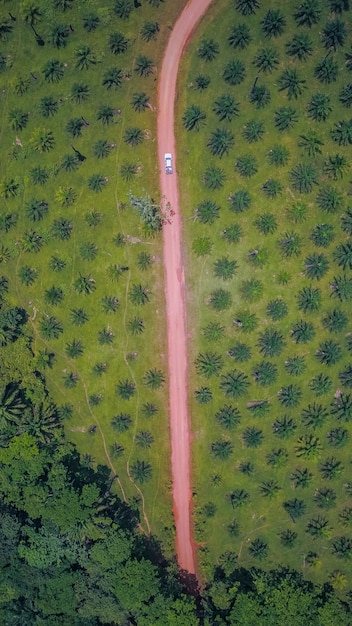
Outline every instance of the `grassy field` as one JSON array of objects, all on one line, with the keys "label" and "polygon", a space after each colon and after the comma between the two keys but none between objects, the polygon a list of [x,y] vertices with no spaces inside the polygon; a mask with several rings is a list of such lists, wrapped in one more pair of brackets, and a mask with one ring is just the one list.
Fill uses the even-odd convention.
[{"label": "grassy field", "polygon": [[[8,286],[8,300],[27,309],[33,332],[33,357],[44,372],[54,399],[61,408],[69,439],[75,443],[88,462],[108,464],[120,480],[113,485],[140,509],[142,526],[147,530],[148,524],[172,548],[173,538],[170,485],[167,390],[163,381],[166,376],[165,335],[161,236],[149,237],[128,200],[129,191],[139,197],[147,193],[159,202],[156,133],[157,72],[170,29],[183,3],[144,2],[135,9],[132,2],[34,2],[35,12],[25,9],[31,3],[2,3],[0,99],[1,105],[1,273]],[[137,129],[136,146],[125,142],[130,129]],[[118,16],[119,4],[130,8],[130,15],[124,19]],[[132,105],[136,94],[144,94],[140,110]]]},{"label": "grassy field", "polygon": [[[351,262],[347,259],[350,248],[350,135],[346,142],[337,141],[339,122],[351,120],[350,102],[342,95],[351,90],[349,13],[331,14],[327,2],[318,2],[317,23],[298,27],[292,2],[263,2],[250,16],[242,15],[233,2],[218,0],[203,21],[183,61],[177,108],[178,146],[177,160],[185,216],[184,231],[186,246],[190,342],[190,400],[194,433],[193,451],[194,515],[203,575],[229,551],[237,555],[239,565],[271,567],[280,563],[297,568],[319,583],[329,578],[339,589],[348,589],[352,509],[350,436],[351,432]],[[219,127],[233,136],[222,158],[211,154],[208,142]],[[279,10],[283,32],[275,37],[265,36],[262,22],[270,9]],[[324,39],[327,24],[335,20],[342,22],[345,36],[334,51]],[[309,53],[304,61],[288,53],[295,35],[307,37]],[[271,72],[258,67],[257,57],[262,49],[272,48],[277,61]],[[317,93],[328,103],[326,120],[314,121],[311,102]],[[296,69],[301,92],[289,99],[283,76]],[[230,62],[239,62],[244,77],[233,85],[222,75]],[[243,50],[229,44],[235,25],[249,34],[249,42]],[[221,119],[217,102],[225,94],[235,106],[231,119]],[[336,75],[329,84],[317,77],[317,65],[325,59]],[[280,108],[294,108],[292,128],[279,130]],[[260,109],[251,100],[256,87],[269,89],[269,102]],[[302,166],[315,179],[307,190],[302,184]],[[337,154],[344,167],[339,171],[330,167]],[[214,58],[205,61],[204,49]]]}]

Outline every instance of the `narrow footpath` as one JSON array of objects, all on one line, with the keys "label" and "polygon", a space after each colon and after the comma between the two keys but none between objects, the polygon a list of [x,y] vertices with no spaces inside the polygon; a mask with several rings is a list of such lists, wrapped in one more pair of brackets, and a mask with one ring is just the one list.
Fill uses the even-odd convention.
[{"label": "narrow footpath", "polygon": [[[170,203],[173,214],[169,222],[163,229],[163,249],[168,345],[169,403],[171,442],[171,454],[173,489],[173,507],[176,530],[176,545],[179,567],[191,574],[196,574],[196,569],[191,514],[190,445],[190,421],[188,409],[187,350],[185,292],[184,271],[182,249],[182,219],[179,206],[176,151],[174,131],[174,107],[176,95],[176,83],[179,64],[183,52],[197,23],[206,11],[212,0],[190,0],[179,17],[171,33],[162,64],[158,88],[158,153],[161,194],[166,203]],[[169,152],[173,155],[173,174],[165,174],[164,154]]]}]

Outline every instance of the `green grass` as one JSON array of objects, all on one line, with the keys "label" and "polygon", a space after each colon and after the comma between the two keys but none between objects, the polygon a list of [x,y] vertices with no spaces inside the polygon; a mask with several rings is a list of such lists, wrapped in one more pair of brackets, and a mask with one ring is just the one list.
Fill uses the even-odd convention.
[{"label": "green grass", "polygon": [[[350,111],[339,103],[339,91],[352,79],[344,67],[344,53],[348,48],[348,36],[344,47],[333,54],[339,68],[337,81],[325,86],[312,76],[314,68],[326,53],[320,41],[320,32],[330,16],[323,2],[321,20],[316,27],[301,30],[308,33],[313,43],[313,53],[306,63],[293,60],[285,54],[285,44],[296,32],[292,3],[263,3],[255,16],[243,17],[229,3],[219,1],[203,21],[182,63],[177,110],[178,147],[177,160],[185,218],[185,240],[188,275],[189,326],[192,339],[190,347],[190,402],[195,436],[193,446],[194,512],[197,539],[201,544],[200,559],[204,577],[222,553],[229,550],[237,553],[239,565],[246,567],[257,564],[248,550],[251,540],[260,537],[268,543],[268,557],[259,564],[269,568],[280,563],[303,570],[308,577],[321,582],[336,569],[348,573],[348,562],[332,554],[332,545],[338,536],[351,536],[350,530],[342,525],[339,515],[345,507],[351,507],[351,497],[346,488],[349,478],[350,459],[348,445],[340,449],[328,445],[327,432],[340,425],[351,433],[349,424],[340,422],[330,414],[323,426],[314,431],[302,422],[302,411],[315,401],[329,409],[336,391],[350,392],[340,384],[339,374],[351,361],[346,338],[351,328],[350,323],[339,333],[329,333],[321,322],[328,310],[337,307],[350,318],[350,304],[333,298],[331,286],[334,276],[343,273],[332,256],[336,246],[349,238],[341,229],[341,214],[348,208],[350,187],[348,172],[340,181],[330,181],[322,169],[328,155],[339,153],[350,162],[350,146],[340,146],[331,139],[330,131],[339,120],[351,118]],[[208,351],[219,353],[224,362],[221,375],[237,368],[247,374],[250,384],[247,395],[237,400],[227,399],[220,389],[220,377],[205,379],[191,366],[198,354]],[[314,163],[319,175],[319,184],[312,193],[300,194],[291,187],[290,171],[301,162]],[[206,145],[211,133],[218,127],[230,128],[235,137],[235,146],[224,158],[211,157]],[[298,99],[289,100],[284,92],[278,92],[278,78],[286,67],[296,67],[307,88]],[[266,40],[259,24],[268,8],[280,8],[285,14],[287,23],[284,34],[276,39]],[[285,347],[279,356],[266,358],[258,352],[258,337],[268,327],[275,327],[284,335]],[[315,92],[327,93],[331,98],[332,112],[325,124],[308,119],[305,107]],[[320,187],[331,184],[343,193],[343,208],[335,213],[326,213],[317,206],[316,197]],[[230,93],[239,104],[240,115],[231,122],[220,122],[212,110],[214,101],[223,93]],[[302,435],[311,433],[321,440],[323,448],[319,460],[308,461],[297,458],[294,448]],[[270,74],[260,73],[251,62],[258,49],[266,46],[277,48],[280,60],[279,67]],[[320,280],[309,280],[304,273],[304,261],[311,252],[322,252],[329,260],[329,270]],[[322,302],[319,312],[303,313],[297,309],[297,297],[300,290],[311,285],[321,290]],[[227,42],[232,26],[239,23],[249,24],[253,42],[243,51],[231,49]],[[258,386],[252,375],[254,367],[264,359],[274,363],[278,370],[277,381],[268,387]],[[279,133],[274,124],[274,111],[286,105],[296,109],[299,120],[291,131]],[[183,113],[190,104],[197,104],[206,114],[206,122],[199,132],[184,130],[182,122]],[[334,366],[320,364],[315,354],[321,342],[335,340],[341,347],[341,359]],[[239,409],[242,421],[232,430],[222,429],[214,416],[223,404],[232,404]],[[202,224],[194,218],[196,206],[206,198],[220,205],[220,216],[212,225]],[[229,86],[222,77],[223,68],[232,59],[240,59],[245,64],[246,78],[239,86]],[[257,74],[261,85],[266,85],[271,93],[271,103],[259,112],[247,99]],[[334,226],[335,240],[326,248],[316,248],[310,239],[311,231],[319,222]],[[323,142],[322,153],[313,158],[304,155],[298,144],[300,135],[305,135],[313,129]],[[306,344],[294,344],[290,329],[301,318],[313,323],[316,336]],[[202,176],[209,165],[221,167],[227,176],[221,190],[211,191],[202,185]],[[282,408],[277,397],[280,388],[296,383],[303,393],[297,408]],[[224,256],[237,261],[239,270],[231,280],[225,282],[214,275],[214,262]],[[286,414],[294,419],[297,427],[291,439],[283,441],[273,434],[272,422]],[[277,243],[293,230],[303,240],[299,256],[284,258]],[[252,200],[250,208],[242,213],[230,212],[228,196],[239,189],[249,190]],[[307,522],[318,515],[326,515],[331,529],[326,537],[314,540],[306,531]],[[209,295],[219,287],[231,291],[232,307],[218,313],[209,306]],[[250,179],[241,177],[234,168],[237,159],[244,154],[254,155],[259,171]],[[318,508],[313,498],[316,490],[323,487],[332,488],[337,494],[336,507],[326,511]],[[241,290],[243,280],[258,279],[263,285],[263,297],[252,303],[243,301]],[[326,395],[316,399],[309,385],[312,378],[321,372],[331,377],[333,387]],[[323,479],[319,465],[333,455],[344,465],[341,475],[331,481]],[[232,323],[244,308],[257,315],[258,327],[248,335]],[[203,38],[217,41],[221,50],[214,61],[206,63],[199,58],[197,50]],[[287,167],[272,168],[267,154],[276,144],[284,145],[290,153]],[[242,135],[246,124],[253,119],[263,123],[265,131],[262,140],[249,144]],[[277,229],[273,234],[261,235],[255,225],[256,218],[263,213],[275,214]],[[305,514],[294,524],[282,505],[293,498],[303,499],[306,505]],[[294,488],[290,475],[295,469],[307,467],[314,475],[308,489]],[[267,314],[268,302],[281,297],[288,307],[288,315],[279,321],[272,321]],[[216,460],[209,450],[213,441],[230,440],[234,451],[225,461]],[[248,426],[263,431],[264,439],[259,448],[246,448],[242,436]],[[251,347],[251,360],[238,364],[227,353],[239,341]],[[287,449],[288,461],[281,469],[272,469],[266,459],[272,448]],[[298,376],[288,375],[284,361],[295,356],[303,357],[307,369]],[[245,489],[250,495],[250,501],[241,508],[232,509],[228,495],[236,489]],[[264,417],[254,417],[247,406],[247,402],[265,399],[270,402],[270,411]],[[269,200],[260,188],[271,177],[281,182],[282,194]],[[228,244],[220,233],[234,223],[241,227],[242,236],[237,244]],[[223,337],[213,342],[206,340],[203,330],[212,321],[224,327]],[[274,479],[280,488],[272,501],[260,495],[260,483]],[[211,253],[198,258],[193,250],[194,242],[200,237],[211,238]],[[213,397],[209,404],[201,405],[194,400],[194,391],[203,386],[210,387]],[[299,201],[307,205],[306,220],[294,224],[290,210]],[[281,546],[279,534],[288,528],[297,533],[297,542],[293,548]],[[255,249],[265,250],[263,267],[255,267],[247,254]],[[208,75],[211,80],[207,90],[197,91],[192,86],[197,75]],[[254,465],[253,475],[245,476],[239,466],[248,460]],[[231,536],[228,529],[234,518],[239,524],[238,536]],[[216,506],[215,516],[208,518],[204,506],[210,502]],[[309,552],[318,556],[310,560]],[[347,24],[347,15],[340,17]]]},{"label": "green grass", "polygon": [[[74,413],[66,423],[67,436],[94,464],[108,464],[118,477],[127,499],[141,509],[141,524],[148,529],[143,514],[143,497],[146,517],[151,527],[171,550],[173,541],[170,486],[167,386],[153,392],[143,382],[144,373],[153,367],[166,372],[166,355],[161,237],[151,238],[146,235],[138,217],[128,204],[128,191],[140,196],[147,192],[157,200],[159,196],[156,137],[157,73],[170,28],[183,3],[162,3],[157,9],[146,3],[132,12],[128,20],[117,19],[113,10],[114,2],[90,3],[89,11],[99,14],[100,24],[94,32],[88,33],[83,29],[82,18],[89,10],[85,3],[75,3],[75,11],[55,12],[48,3],[36,28],[45,41],[45,46],[38,47],[32,32],[22,19],[17,1],[11,8],[17,20],[7,42],[1,42],[0,47],[7,60],[7,67],[0,77],[1,143],[2,181],[13,178],[19,185],[17,197],[1,198],[1,216],[17,213],[16,226],[1,234],[2,243],[10,253],[10,258],[2,264],[1,273],[9,278],[9,300],[24,307],[31,318],[34,359],[45,350],[55,355],[52,367],[44,369],[49,388],[58,405],[71,404]],[[139,486],[128,478],[128,468],[137,458],[152,464],[152,479]],[[69,33],[67,47],[56,49],[49,42],[50,25],[54,23],[72,24],[73,32]],[[51,130],[55,141],[54,150],[41,154],[33,149],[32,138],[37,128]],[[31,198],[45,200],[50,207],[41,222],[32,223],[23,208]],[[61,323],[64,331],[57,340],[46,341],[40,330],[40,321],[54,315]],[[76,49],[83,43],[93,50],[98,62],[86,71],[75,68]],[[44,80],[42,69],[51,58],[65,63],[63,79],[55,84]],[[111,67],[120,67],[125,77],[119,89],[106,90],[102,85],[102,76]],[[73,172],[66,172],[59,167],[64,155],[73,154],[70,143],[87,159]],[[52,237],[52,222],[62,217],[72,224],[71,238],[65,242]],[[129,41],[126,53],[114,56],[108,46],[110,33],[121,31]],[[38,253],[24,251],[22,241],[25,232],[34,230],[43,237],[44,244]],[[147,55],[156,64],[153,74],[146,78],[137,77],[134,68],[138,55]],[[28,125],[22,130],[11,130],[9,112],[15,107],[29,114]],[[144,306],[134,306],[129,295],[133,285],[144,285],[149,291],[149,303]],[[159,22],[160,30],[156,41],[144,42],[140,34],[141,27],[147,20]],[[94,277],[96,290],[88,295],[79,294],[74,286],[79,274]],[[58,113],[45,119],[39,111],[39,103],[44,96],[52,96],[58,103]],[[124,142],[127,127],[140,127],[144,133],[144,142],[134,149]],[[136,385],[135,395],[128,401],[121,400],[116,393],[116,383],[128,379]],[[132,424],[127,432],[119,433],[111,425],[112,418],[122,412],[131,414]],[[77,138],[70,137],[66,130],[68,120],[82,117],[90,123]],[[89,86],[89,96],[85,102],[76,105],[69,96],[75,82]],[[152,107],[139,114],[131,106],[133,93],[147,93]],[[117,110],[112,125],[104,125],[96,118],[100,105],[107,105]],[[56,193],[61,187],[75,189],[75,202],[69,207],[60,206]],[[92,148],[99,139],[115,144],[107,158],[96,159]],[[28,287],[21,283],[17,272],[24,266],[34,268],[38,274],[34,283]],[[88,189],[88,179],[95,174],[101,174],[109,180],[100,194]],[[50,175],[43,186],[33,184],[29,171],[38,166],[46,168]],[[54,285],[63,291],[63,299],[56,307],[47,303],[44,292]],[[149,449],[138,448],[134,439],[139,430],[151,432],[154,442]],[[87,323],[80,327],[72,325],[70,310],[83,307],[89,317]],[[64,349],[74,339],[83,342],[83,355],[69,359]],[[104,313],[100,301],[106,296],[118,297],[119,305],[116,313]],[[145,329],[142,335],[132,335],[127,324],[135,317],[143,319]],[[98,250],[94,261],[82,258],[81,245],[91,242]],[[133,163],[138,170],[130,182],[123,179],[120,171],[124,163]],[[109,327],[114,336],[111,345],[100,345],[97,332]],[[143,417],[142,406],[147,402],[156,404],[159,410],[153,418]],[[14,90],[20,76],[29,80],[28,91],[18,96]],[[145,252],[151,254],[152,264],[142,271],[138,264],[139,255]],[[61,272],[54,272],[48,264],[54,255],[66,263]],[[64,379],[69,372],[78,376],[76,388],[65,388]],[[113,264],[126,268],[118,280],[112,281],[110,269]],[[94,209],[102,219],[96,227],[87,224],[87,217]],[[115,442],[124,446],[124,453],[115,459],[110,448]],[[92,371],[95,363],[106,363],[106,371],[99,377]],[[124,237],[124,245],[119,246],[114,242],[119,233]],[[100,404],[94,406],[91,396],[101,396]],[[116,479],[113,487],[121,492]],[[89,432],[91,426],[97,427],[93,434]]]}]

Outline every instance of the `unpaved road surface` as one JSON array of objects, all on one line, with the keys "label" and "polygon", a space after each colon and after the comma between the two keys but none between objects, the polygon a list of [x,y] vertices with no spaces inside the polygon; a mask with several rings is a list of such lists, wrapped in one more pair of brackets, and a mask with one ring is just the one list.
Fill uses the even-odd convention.
[{"label": "unpaved road surface", "polygon": [[[182,221],[179,208],[176,152],[174,132],[174,108],[178,67],[182,53],[198,21],[206,11],[212,0],[191,0],[183,10],[171,33],[164,57],[159,82],[158,111],[158,157],[159,161],[161,194],[170,205],[174,213],[163,229],[163,239],[168,348],[169,392],[169,409],[170,419],[174,515],[176,528],[176,549],[180,568],[192,574],[196,573],[194,549],[191,520],[190,444],[190,423],[187,398],[187,346],[184,273],[182,249]],[[164,155],[167,151],[173,154],[173,174],[165,175]]]}]

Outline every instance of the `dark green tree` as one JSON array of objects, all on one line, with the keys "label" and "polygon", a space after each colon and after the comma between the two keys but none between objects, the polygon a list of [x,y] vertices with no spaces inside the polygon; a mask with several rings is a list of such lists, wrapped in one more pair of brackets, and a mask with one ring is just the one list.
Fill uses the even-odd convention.
[{"label": "dark green tree", "polygon": [[287,501],[283,503],[283,507],[290,517],[294,523],[301,517],[305,514],[306,509],[306,505],[304,501],[296,498],[295,499]]},{"label": "dark green tree", "polygon": [[267,38],[277,37],[281,35],[284,31],[286,24],[286,20],[284,14],[280,10],[276,9],[269,9],[269,10],[261,21],[262,30]]},{"label": "dark green tree", "polygon": [[320,289],[311,287],[305,287],[299,291],[297,298],[297,303],[299,309],[306,313],[309,312],[319,311],[321,304],[321,293]]},{"label": "dark green tree", "polygon": [[226,396],[231,398],[236,399],[245,395],[249,386],[248,376],[243,372],[235,369],[221,376],[220,388]]},{"label": "dark green tree", "polygon": [[336,493],[332,489],[323,487],[317,490],[313,498],[319,508],[325,509],[327,510],[336,507]]},{"label": "dark green tree", "polygon": [[211,444],[211,451],[212,453],[217,459],[222,460],[227,460],[232,453],[233,451],[233,447],[232,443],[228,440],[218,440],[220,441],[216,441]]},{"label": "dark green tree", "polygon": [[215,418],[222,428],[229,430],[233,429],[240,421],[240,414],[239,410],[231,405],[226,404],[219,409],[215,415]]},{"label": "dark green tree", "polygon": [[257,345],[260,353],[266,357],[270,357],[279,356],[285,346],[285,341],[282,333],[273,327],[267,327],[264,331],[259,334]]},{"label": "dark green tree", "polygon": [[226,121],[231,122],[233,118],[239,115],[239,104],[235,100],[232,95],[228,94],[223,94],[218,97],[213,106],[213,110],[217,116],[220,121]]},{"label": "dark green tree", "polygon": [[331,340],[323,341],[319,346],[318,350],[316,352],[316,356],[320,363],[328,366],[333,365],[341,359],[342,355],[342,351],[341,347],[338,343]]},{"label": "dark green tree", "polygon": [[326,407],[318,403],[314,402],[313,404],[309,404],[305,410],[304,408],[301,414],[303,424],[309,428],[311,428],[314,430],[323,426],[329,416],[329,412]]},{"label": "dark green tree", "polygon": [[316,65],[314,69],[314,75],[321,83],[326,85],[336,81],[338,74],[338,63],[331,57],[325,56],[323,60]]},{"label": "dark green tree", "polygon": [[297,99],[299,95],[301,95],[306,87],[306,80],[301,78],[300,77],[297,70],[294,68],[286,68],[279,77],[278,81],[279,91],[286,91],[287,96],[289,100],[293,98]]},{"label": "dark green tree", "polygon": [[263,433],[261,430],[254,427],[248,427],[242,434],[242,438],[244,445],[248,448],[257,448],[263,443],[264,437]]},{"label": "dark green tree", "polygon": [[326,316],[322,319],[322,323],[324,327],[330,332],[339,333],[345,329],[348,323],[348,318],[346,314],[342,310],[334,308],[334,309],[327,311]]},{"label": "dark green tree", "polygon": [[281,418],[277,418],[272,425],[273,433],[278,437],[283,440],[290,439],[294,435],[297,425],[293,419],[286,415]]},{"label": "dark green tree", "polygon": [[107,105],[100,105],[100,106],[97,113],[97,119],[102,122],[103,125],[108,125],[112,123],[114,119],[114,110],[111,106]]},{"label": "dark green tree", "polygon": [[299,438],[295,447],[295,452],[297,457],[305,459],[310,460],[318,458],[321,454],[322,450],[322,445],[320,439],[312,434],[308,435],[304,435]]},{"label": "dark green tree", "polygon": [[302,395],[302,391],[300,387],[294,384],[290,384],[281,388],[278,393],[278,398],[281,405],[290,408],[295,408],[300,403]]},{"label": "dark green tree", "polygon": [[43,68],[42,72],[46,81],[52,83],[56,83],[60,81],[63,77],[64,73],[64,64],[60,61],[56,59],[52,59],[47,62]]},{"label": "dark green tree", "polygon": [[291,40],[286,43],[286,53],[295,60],[302,61],[306,61],[312,53],[313,49],[313,45],[312,40],[308,34],[301,32],[295,34]]},{"label": "dark green tree", "polygon": [[250,555],[254,558],[259,560],[263,560],[267,558],[268,554],[268,544],[261,538],[256,538],[251,541],[251,542],[248,548]]},{"label": "dark green tree", "polygon": [[88,13],[83,16],[83,28],[89,33],[94,32],[98,27],[100,23],[100,19],[98,15],[92,12]]},{"label": "dark green tree", "polygon": [[287,131],[293,128],[296,123],[297,123],[298,119],[297,113],[295,109],[291,107],[281,107],[275,111],[274,120],[275,126],[280,132]]},{"label": "dark green tree", "polygon": [[199,47],[197,51],[199,57],[204,61],[209,62],[215,59],[215,58],[219,52],[219,44],[213,39],[202,39]]},{"label": "dark green tree", "polygon": [[269,47],[264,48],[260,48],[254,58],[253,62],[255,66],[259,72],[267,73],[271,73],[278,67],[279,63],[279,57],[278,53],[275,48]]},{"label": "dark green tree", "polygon": [[115,89],[115,90],[120,87],[123,81],[123,74],[122,70],[116,67],[112,67],[106,71],[103,75],[102,81],[102,85],[108,90]]},{"label": "dark green tree", "polygon": [[254,104],[257,109],[262,109],[270,103],[271,97],[269,89],[264,85],[255,85],[251,90],[249,94],[249,101]]},{"label": "dark green tree", "polygon": [[322,31],[321,38],[324,47],[328,50],[335,50],[339,47],[343,46],[347,35],[346,26],[339,18],[335,18],[326,24]]},{"label": "dark green tree", "polygon": [[313,475],[307,468],[301,469],[297,468],[291,475],[290,478],[295,488],[307,488],[310,484],[313,477]]},{"label": "dark green tree", "polygon": [[121,32],[117,31],[110,34],[108,43],[110,51],[115,55],[125,53],[128,47],[129,41]]},{"label": "dark green tree", "polygon": [[252,39],[249,28],[245,23],[240,23],[233,26],[230,34],[227,39],[228,43],[232,48],[240,50],[244,50],[248,46]]},{"label": "dark green tree", "polygon": [[228,62],[225,66],[223,72],[223,77],[226,83],[232,86],[236,86],[243,82],[246,75],[245,66],[243,62],[237,59],[235,59]]},{"label": "dark green tree", "polygon": [[193,104],[188,106],[184,113],[182,118],[185,129],[189,131],[194,130],[199,131],[205,123],[206,116],[205,112],[200,109],[201,108]]},{"label": "dark green tree", "polygon": [[262,122],[255,120],[249,120],[244,127],[242,134],[245,140],[249,143],[254,143],[262,139],[264,132],[264,125]]},{"label": "dark green tree", "polygon": [[255,227],[256,226],[260,233],[264,235],[271,234],[277,229],[277,221],[275,215],[270,213],[265,213],[258,215],[254,222]]},{"label": "dark green tree", "polygon": [[223,358],[219,353],[206,351],[208,352],[200,352],[195,360],[195,366],[198,373],[208,378],[212,376],[218,376],[223,366]]},{"label": "dark green tree", "polygon": [[313,391],[316,397],[320,397],[326,394],[331,391],[332,385],[332,381],[329,376],[323,375],[325,374],[320,373],[311,380],[309,384],[310,389]]},{"label": "dark green tree", "polygon": [[39,323],[39,329],[42,335],[46,340],[57,339],[63,332],[63,327],[60,321],[56,319],[56,318],[52,316],[48,317],[44,315]]},{"label": "dark green tree", "polygon": [[144,77],[145,78],[149,76],[153,73],[154,69],[154,62],[148,57],[144,55],[140,55],[136,57],[134,70],[136,74],[140,77]]},{"label": "dark green tree", "polygon": [[143,41],[148,42],[153,40],[153,41],[157,39],[158,34],[160,31],[159,23],[155,21],[151,21],[147,20],[149,21],[144,22],[140,32]]}]

